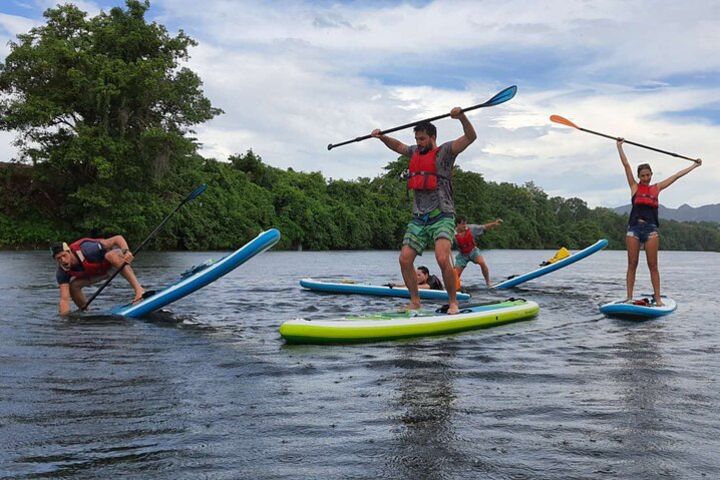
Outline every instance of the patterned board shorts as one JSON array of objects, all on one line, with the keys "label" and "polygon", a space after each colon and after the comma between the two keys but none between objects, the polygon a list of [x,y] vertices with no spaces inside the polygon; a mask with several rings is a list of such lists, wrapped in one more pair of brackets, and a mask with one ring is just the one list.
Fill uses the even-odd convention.
[{"label": "patterned board shorts", "polygon": [[434,244],[436,240],[444,238],[452,242],[455,232],[455,220],[454,216],[444,216],[433,222],[426,223],[418,219],[414,219],[409,222],[406,231],[403,241],[403,245],[409,245],[418,255],[422,255],[423,250],[430,244]]},{"label": "patterned board shorts", "polygon": [[479,248],[475,247],[472,251],[467,254],[463,254],[459,252],[455,257],[455,267],[463,269],[471,262],[475,262],[475,259],[479,256],[481,256],[481,252]]}]

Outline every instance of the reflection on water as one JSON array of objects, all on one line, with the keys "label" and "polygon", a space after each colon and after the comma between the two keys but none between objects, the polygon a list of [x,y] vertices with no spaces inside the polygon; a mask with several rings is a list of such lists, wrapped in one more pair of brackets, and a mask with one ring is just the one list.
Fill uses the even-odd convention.
[{"label": "reflection on water", "polygon": [[[0,478],[112,478],[121,476],[162,478],[720,478],[716,453],[720,451],[719,324],[715,319],[720,263],[717,254],[661,252],[664,291],[678,301],[678,311],[665,319],[640,323],[603,318],[596,305],[623,295],[625,253],[604,251],[580,263],[509,292],[490,292],[481,287],[470,288],[477,302],[516,296],[538,301],[542,311],[536,319],[486,330],[439,337],[350,346],[285,346],[276,331],[282,321],[297,317],[323,318],[388,310],[406,303],[401,299],[318,295],[298,288],[300,277],[344,277],[381,283],[399,279],[396,252],[268,252],[222,280],[146,320],[91,316],[59,319],[52,266],[42,252],[0,252]],[[186,268],[220,254],[149,252],[137,260],[137,271],[147,286],[160,287]],[[490,251],[483,253],[497,277],[528,269],[554,252]],[[120,281],[97,299],[98,311],[125,300],[128,290]],[[466,285],[482,285],[479,268],[465,273]],[[637,289],[650,284],[646,272],[640,272]]]},{"label": "reflection on water", "polygon": [[429,352],[425,349],[409,346],[398,350],[397,359],[394,366],[397,370],[397,400],[391,403],[389,411],[394,412],[390,417],[394,425],[391,430],[397,442],[397,450],[400,454],[388,458],[389,470],[394,478],[406,478],[410,479],[425,478],[446,478],[451,473],[454,458],[462,454],[455,450],[455,433],[453,423],[453,404],[455,400],[455,394],[453,390],[452,353]]},{"label": "reflection on water", "polygon": [[665,343],[662,330],[653,325],[638,329],[636,325],[621,324],[619,328],[626,328],[627,332],[622,336],[622,340],[616,347],[619,361],[617,368],[611,370],[611,374],[617,383],[619,404],[619,416],[618,435],[622,442],[632,446],[634,453],[628,457],[628,472],[635,478],[654,478],[675,474],[665,460],[669,453],[674,453],[672,434],[663,423],[668,392],[672,391],[675,374],[671,366],[667,365],[658,346]]}]

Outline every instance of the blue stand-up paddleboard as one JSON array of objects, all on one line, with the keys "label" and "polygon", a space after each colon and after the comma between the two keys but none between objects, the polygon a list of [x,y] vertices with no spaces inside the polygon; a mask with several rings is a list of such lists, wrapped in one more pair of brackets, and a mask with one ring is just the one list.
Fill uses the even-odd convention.
[{"label": "blue stand-up paddleboard", "polygon": [[[396,287],[380,286],[361,283],[339,282],[327,282],[311,279],[313,278],[306,278],[299,281],[302,287],[312,291],[339,294],[356,294],[365,295],[410,298],[409,291],[404,287]],[[430,300],[448,301],[448,293],[444,290],[419,289],[419,295],[421,299]],[[470,299],[470,294],[457,292],[457,301],[466,301]]]},{"label": "blue stand-up paddleboard", "polygon": [[495,285],[491,288],[500,289],[505,289],[513,287],[565,267],[585,258],[605,248],[608,244],[608,240],[602,239],[594,244],[582,250],[576,252],[556,262],[543,266],[525,274],[512,277]]},{"label": "blue stand-up paddleboard", "polygon": [[268,250],[280,240],[280,232],[276,229],[271,229],[261,233],[254,239],[239,249],[215,262],[184,275],[176,282],[152,295],[138,303],[121,306],[111,310],[110,314],[120,315],[135,318],[144,316],[184,297],[224,276],[256,255]]},{"label": "blue stand-up paddleboard", "polygon": [[662,296],[663,306],[657,306],[651,301],[652,297],[650,294],[647,298],[630,302],[626,302],[622,300],[612,302],[604,304],[599,307],[600,312],[608,316],[637,320],[651,319],[671,314],[677,309],[677,304],[672,298]]}]

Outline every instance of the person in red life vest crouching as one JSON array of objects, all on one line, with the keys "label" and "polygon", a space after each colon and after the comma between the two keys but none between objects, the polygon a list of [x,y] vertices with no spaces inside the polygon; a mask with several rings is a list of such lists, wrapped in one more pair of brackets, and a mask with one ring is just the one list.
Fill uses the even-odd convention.
[{"label": "person in red life vest crouching", "polygon": [[627,301],[632,301],[640,248],[644,245],[648,265],[650,272],[655,306],[663,306],[660,291],[660,277],[658,267],[659,231],[660,222],[658,217],[659,193],[677,180],[702,164],[702,159],[697,159],[694,164],[655,184],[651,184],[652,170],[649,164],[642,164],[637,167],[638,181],[634,178],[633,173],[622,147],[624,139],[618,138],[617,143],[618,152],[625,171],[627,180],[630,187],[632,208],[630,213],[626,237],[626,243],[628,255],[628,264],[626,276]]},{"label": "person in red life vest crouching", "polygon": [[414,127],[415,141],[416,145],[408,146],[396,139],[385,135],[378,128],[370,134],[382,141],[390,150],[410,158],[408,188],[414,192],[413,207],[413,218],[407,226],[399,259],[403,279],[411,297],[409,309],[420,309],[420,301],[414,263],[415,258],[430,244],[434,244],[435,256],[442,273],[442,277],[447,289],[449,300],[448,314],[459,313],[455,285],[455,277],[451,256],[452,242],[455,232],[455,211],[452,190],[452,169],[457,155],[464,151],[477,137],[473,127],[460,107],[454,107],[450,113],[451,117],[460,121],[463,129],[463,135],[453,141],[437,146],[436,141],[437,134],[435,126],[428,122],[421,122]]},{"label": "person in red life vest crouching", "polygon": [[495,221],[480,225],[476,224],[467,224],[467,218],[462,216],[458,218],[456,229],[455,242],[459,252],[455,257],[455,269],[457,281],[456,286],[459,289],[461,285],[460,280],[460,276],[470,261],[480,266],[486,285],[491,287],[489,269],[479,249],[476,245],[475,239],[486,232],[502,224],[502,219],[496,219]]},{"label": "person in red life vest crouching", "polygon": [[[70,298],[81,310],[87,302],[82,289],[87,286],[107,278],[111,269],[120,267],[125,263],[131,263],[134,258],[128,247],[126,240],[122,236],[118,235],[108,239],[96,238],[82,238],[70,244],[59,242],[51,245],[51,253],[58,266],[56,277],[60,292],[59,311],[60,315],[67,315],[70,311]],[[129,264],[121,271],[121,275],[129,282],[135,293],[133,302],[141,301],[144,291]]]}]

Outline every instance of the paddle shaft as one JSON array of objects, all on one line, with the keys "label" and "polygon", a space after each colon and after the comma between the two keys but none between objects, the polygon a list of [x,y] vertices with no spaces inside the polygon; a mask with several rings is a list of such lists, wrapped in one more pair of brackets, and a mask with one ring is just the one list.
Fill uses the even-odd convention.
[{"label": "paddle shaft", "polygon": [[[697,163],[697,159],[690,158],[676,153],[667,151],[627,140],[623,140],[624,143],[636,146],[657,152],[672,156],[679,158],[685,159]],[[576,126],[576,128],[582,131],[610,139],[616,140],[619,138],[584,128]]]},{"label": "paddle shaft", "polygon": [[[415,126],[424,122],[430,122],[448,117],[450,116],[450,112],[446,114],[440,115],[426,119],[413,122],[392,128],[380,132],[380,135],[383,135]],[[373,137],[371,134],[363,136],[340,143],[328,145],[328,151],[336,147],[341,146],[371,138]],[[487,101],[486,103],[480,104],[463,109],[462,110],[463,113],[469,111],[487,106]]]},{"label": "paddle shaft", "polygon": [[[188,196],[171,212],[164,218],[161,222],[145,239],[133,252],[134,256],[138,254],[143,248],[154,236],[171,217],[175,213],[185,204],[203,193],[207,186],[205,185],[201,185]],[[90,304],[128,264],[126,261],[122,264],[89,299],[82,308],[82,310],[86,310]]]},{"label": "paddle shaft", "polygon": [[[513,85],[504,89],[489,100],[483,103],[462,109],[461,112],[465,112],[484,107],[494,106],[508,101],[514,97],[517,91],[517,86]],[[382,135],[411,127],[424,122],[430,122],[451,116],[452,114],[448,113],[417,121],[381,131],[379,135]],[[329,144],[327,148],[330,150],[333,148],[351,143],[362,141],[374,137],[370,134],[336,144]]]}]

